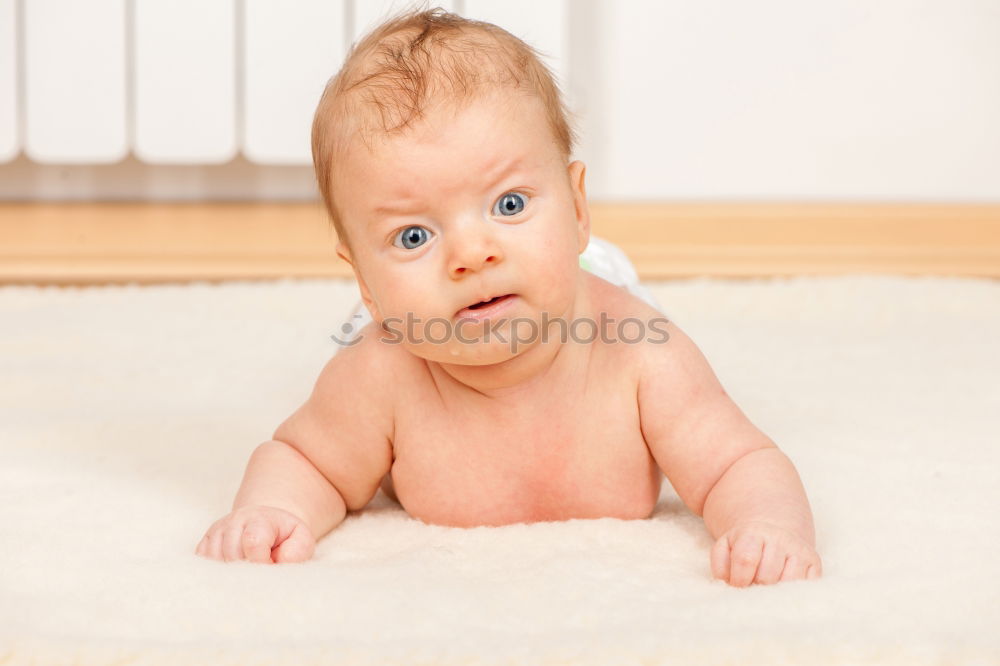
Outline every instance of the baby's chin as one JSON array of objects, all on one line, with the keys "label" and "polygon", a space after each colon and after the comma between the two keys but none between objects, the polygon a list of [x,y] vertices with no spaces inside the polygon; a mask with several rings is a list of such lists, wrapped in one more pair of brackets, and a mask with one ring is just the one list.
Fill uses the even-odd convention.
[{"label": "baby's chin", "polygon": [[524,343],[512,344],[510,340],[502,341],[493,339],[488,342],[480,340],[472,342],[462,342],[454,341],[446,345],[423,344],[417,345],[405,345],[410,353],[430,361],[445,364],[472,366],[485,366],[499,364],[510,360],[528,351],[535,343]]}]

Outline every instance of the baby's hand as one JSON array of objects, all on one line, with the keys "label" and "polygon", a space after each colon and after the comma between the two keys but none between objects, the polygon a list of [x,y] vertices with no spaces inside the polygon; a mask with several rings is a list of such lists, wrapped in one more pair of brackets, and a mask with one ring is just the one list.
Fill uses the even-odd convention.
[{"label": "baby's hand", "polygon": [[242,559],[265,564],[307,561],[313,556],[315,540],[307,525],[295,515],[282,509],[264,506],[246,506],[234,511],[215,522],[207,531],[195,550],[196,554],[213,559],[223,559],[228,562]]},{"label": "baby's hand", "polygon": [[819,578],[822,573],[821,561],[814,548],[796,534],[784,528],[764,522],[750,522],[733,527],[716,541],[711,552],[711,566],[713,577],[725,580],[731,585],[741,587],[754,583],[771,584],[781,581]]}]

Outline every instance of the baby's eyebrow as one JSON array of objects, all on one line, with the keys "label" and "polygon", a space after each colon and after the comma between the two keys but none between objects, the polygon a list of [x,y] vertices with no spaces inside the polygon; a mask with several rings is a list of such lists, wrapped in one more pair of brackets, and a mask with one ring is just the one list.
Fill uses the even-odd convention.
[{"label": "baby's eyebrow", "polygon": [[384,204],[379,206],[374,209],[375,216],[382,216],[388,214],[410,214],[420,212],[425,208],[417,199],[410,201],[402,201],[396,204]]},{"label": "baby's eyebrow", "polygon": [[500,170],[496,179],[490,185],[487,189],[492,189],[494,188],[507,177],[523,165],[523,158],[520,156],[516,156]]},{"label": "baby's eyebrow", "polygon": [[[374,217],[380,217],[392,214],[403,215],[414,214],[422,212],[426,209],[426,205],[417,199],[401,199],[395,202],[382,204],[376,207],[373,211]],[[513,159],[504,166],[499,172],[497,178],[485,189],[488,191],[494,188],[513,172],[522,167],[524,162],[522,157],[518,156]]]}]

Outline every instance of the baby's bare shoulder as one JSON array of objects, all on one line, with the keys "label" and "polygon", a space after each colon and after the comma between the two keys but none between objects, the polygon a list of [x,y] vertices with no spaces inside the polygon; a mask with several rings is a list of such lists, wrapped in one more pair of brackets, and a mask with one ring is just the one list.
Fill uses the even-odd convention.
[{"label": "baby's bare shoulder", "polygon": [[369,393],[380,396],[384,402],[393,395],[392,388],[413,366],[413,355],[408,352],[375,322],[370,322],[362,328],[352,342],[344,346],[328,363],[324,371],[325,378],[340,385],[350,384],[354,391]]},{"label": "baby's bare shoulder", "polygon": [[632,293],[627,288],[612,283],[594,274],[584,271],[595,311],[605,311],[621,318],[630,317],[644,318],[657,317],[664,317],[664,315],[645,301]]},{"label": "baby's bare shoulder", "polygon": [[643,359],[656,347],[662,346],[669,339],[668,320],[664,314],[633,294],[623,287],[611,283],[599,277],[588,273],[593,311],[600,317],[606,317],[606,322],[596,322],[602,327],[602,337],[611,344],[604,345],[605,349],[614,351],[614,356],[620,361],[627,358],[639,364],[644,363]]}]

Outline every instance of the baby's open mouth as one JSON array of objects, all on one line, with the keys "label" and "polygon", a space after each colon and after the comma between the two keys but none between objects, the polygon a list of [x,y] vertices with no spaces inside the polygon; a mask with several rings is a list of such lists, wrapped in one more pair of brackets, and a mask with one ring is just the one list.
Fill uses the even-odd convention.
[{"label": "baby's open mouth", "polygon": [[468,305],[469,309],[479,309],[485,307],[494,303],[510,295],[508,294],[506,295],[493,297],[487,301],[480,302],[469,306]]},{"label": "baby's open mouth", "polygon": [[483,310],[514,297],[514,294],[503,294],[505,295],[496,296],[484,301],[474,303],[467,306],[458,312],[457,315],[461,315],[463,312]]}]

